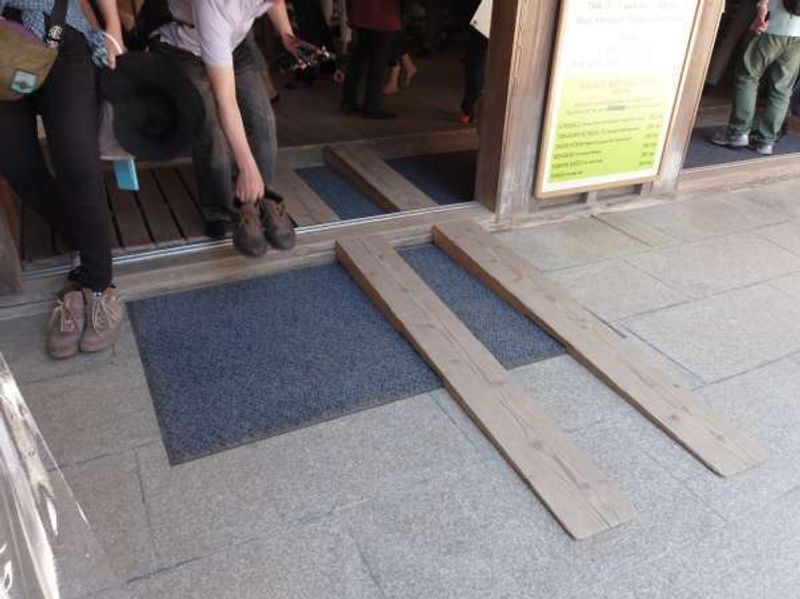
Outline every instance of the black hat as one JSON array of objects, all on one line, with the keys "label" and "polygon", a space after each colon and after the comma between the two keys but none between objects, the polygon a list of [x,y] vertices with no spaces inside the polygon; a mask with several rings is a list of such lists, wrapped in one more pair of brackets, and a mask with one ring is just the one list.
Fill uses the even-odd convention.
[{"label": "black hat", "polygon": [[114,133],[121,146],[137,158],[156,161],[167,160],[187,154],[204,121],[205,115],[203,100],[194,85],[178,66],[165,56],[154,52],[130,52],[117,57],[115,70],[103,69],[101,76],[101,89],[103,94],[114,106]]}]

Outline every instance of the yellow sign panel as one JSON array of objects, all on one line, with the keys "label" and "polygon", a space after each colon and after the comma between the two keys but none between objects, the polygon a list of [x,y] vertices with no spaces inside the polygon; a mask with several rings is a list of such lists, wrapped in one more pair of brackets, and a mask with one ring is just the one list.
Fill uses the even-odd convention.
[{"label": "yellow sign panel", "polygon": [[657,177],[677,100],[698,8],[698,0],[563,0],[560,27],[551,81],[537,181],[537,195],[544,197],[653,180]]}]

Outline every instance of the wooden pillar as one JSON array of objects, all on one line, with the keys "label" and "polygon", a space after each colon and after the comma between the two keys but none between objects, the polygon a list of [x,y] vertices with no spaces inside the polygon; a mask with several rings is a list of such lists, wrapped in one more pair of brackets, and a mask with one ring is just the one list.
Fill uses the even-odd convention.
[{"label": "wooden pillar", "polygon": [[4,180],[0,179],[0,295],[12,293],[18,291],[21,287],[22,278],[20,262],[15,243],[19,229],[16,217],[16,211],[10,191]]},{"label": "wooden pillar", "polygon": [[479,152],[476,186],[476,199],[495,212],[499,221],[509,221],[513,215],[527,212],[532,199],[534,171],[538,156],[540,135],[546,98],[551,58],[559,5],[558,0],[501,0],[493,3],[492,24],[486,71],[486,82],[481,115],[481,148]]},{"label": "wooden pillar", "polygon": [[668,193],[676,190],[698,111],[708,69],[725,4],[724,0],[703,0],[700,9],[700,14],[693,35],[684,83],[675,115],[671,135],[666,144],[663,159],[660,179],[643,187],[642,194],[657,193]]}]

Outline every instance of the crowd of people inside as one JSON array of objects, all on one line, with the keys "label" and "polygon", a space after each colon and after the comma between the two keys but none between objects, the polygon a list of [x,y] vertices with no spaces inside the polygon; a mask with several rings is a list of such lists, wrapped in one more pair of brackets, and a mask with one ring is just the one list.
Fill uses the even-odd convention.
[{"label": "crowd of people inside", "polygon": [[[275,42],[297,72],[333,57],[330,0],[145,0],[133,19],[121,19],[117,0],[0,0],[0,172],[19,199],[43,217],[74,252],[76,262],[53,310],[46,332],[47,351],[54,359],[103,350],[112,346],[123,318],[123,302],[113,282],[109,213],[98,139],[106,124],[100,120],[102,102],[114,104],[113,130],[122,145],[140,159],[164,158],[164,151],[191,153],[206,233],[211,238],[224,238],[231,229],[234,246],[244,255],[261,256],[270,245],[285,250],[295,245],[295,231],[280,195],[271,188],[277,154],[276,125],[271,103],[276,97],[265,84],[265,61],[252,31],[256,19],[267,18]],[[480,0],[419,0],[346,0],[346,13],[339,16],[352,31],[352,40],[336,48],[341,60],[327,71],[342,84],[341,111],[373,120],[395,118],[395,114],[383,108],[382,98],[411,83],[418,72],[411,51],[436,52],[454,31],[464,31]],[[468,125],[475,119],[475,105],[481,93],[487,39],[470,32],[465,57],[465,91],[460,120]],[[424,14],[422,39],[416,49],[407,33],[407,16]],[[39,118],[47,139],[46,152],[39,140]]]}]

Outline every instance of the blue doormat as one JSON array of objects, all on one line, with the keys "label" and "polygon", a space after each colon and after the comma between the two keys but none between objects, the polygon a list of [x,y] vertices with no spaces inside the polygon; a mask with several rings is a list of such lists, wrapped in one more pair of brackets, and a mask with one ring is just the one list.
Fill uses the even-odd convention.
[{"label": "blue doormat", "polygon": [[[720,127],[705,127],[695,129],[692,134],[685,162],[683,168],[690,168],[728,163],[754,159],[763,157],[748,148],[734,149],[712,144],[708,141]],[[800,153],[800,136],[789,134],[776,143],[774,150],[776,155]]]},{"label": "blue doormat", "polygon": [[[129,303],[128,307],[169,459],[174,464],[439,388],[440,380],[339,265],[334,264]],[[507,368],[560,355],[565,351],[559,344],[432,245],[403,252],[405,258]]]},{"label": "blue doormat", "polygon": [[[431,155],[406,157],[387,161],[388,164],[438,203],[443,205],[471,201],[474,195],[474,184],[477,160],[477,151],[466,151]],[[342,220],[380,215],[386,212],[335,170],[327,166],[298,169],[297,173],[326,203]]]}]

